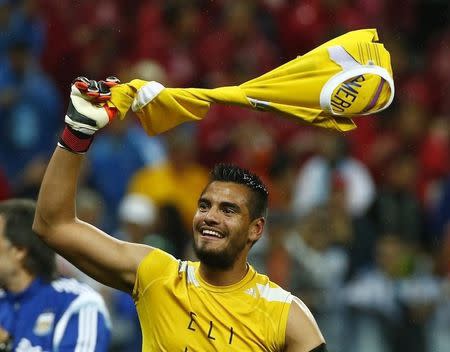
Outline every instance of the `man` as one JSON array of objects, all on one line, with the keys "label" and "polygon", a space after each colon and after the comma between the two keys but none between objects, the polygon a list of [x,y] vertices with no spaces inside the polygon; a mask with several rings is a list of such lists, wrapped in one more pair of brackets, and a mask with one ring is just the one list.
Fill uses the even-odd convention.
[{"label": "man", "polygon": [[102,297],[87,286],[79,283],[73,279],[55,279],[55,253],[44,244],[32,230],[32,225],[36,206],[34,201],[21,199],[13,199],[0,202],[0,351],[97,351],[107,351],[110,336],[108,315]]},{"label": "man", "polygon": [[211,179],[200,196],[193,224],[194,247],[201,262],[180,261],[161,250],[144,245],[116,240],[94,227],[77,219],[75,211],[76,185],[84,153],[89,149],[95,131],[107,125],[115,112],[102,104],[91,104],[86,100],[89,96],[97,102],[107,99],[113,81],[97,82],[82,78],[77,80],[72,87],[71,101],[66,118],[66,127],[50,161],[41,188],[33,227],[44,241],[92,277],[107,285],[130,293],[134,298],[142,328],[144,351],[281,351],[294,352],[325,351],[324,340],[310,312],[300,300],[269,281],[266,276],[258,274],[247,262],[247,255],[251,247],[261,236],[264,229],[268,194],[258,177],[240,168],[221,165],[214,169]]}]

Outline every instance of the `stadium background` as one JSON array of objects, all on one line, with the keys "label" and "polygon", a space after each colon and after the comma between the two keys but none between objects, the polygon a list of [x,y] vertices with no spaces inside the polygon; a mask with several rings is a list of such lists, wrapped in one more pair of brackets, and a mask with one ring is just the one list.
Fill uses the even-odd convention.
[{"label": "stadium background", "polygon": [[[171,87],[216,87],[244,82],[314,48],[332,37],[357,28],[377,27],[380,38],[391,53],[397,92],[394,103],[385,113],[356,120],[359,128],[345,135],[299,125],[266,113],[220,106],[214,107],[203,122],[185,125],[161,136],[147,139],[132,115],[101,132],[89,152],[78,195],[79,216],[120,238],[157,245],[180,257],[192,258],[189,241],[190,225],[196,198],[207,176],[207,168],[217,162],[233,162],[259,173],[271,188],[271,217],[265,237],[255,246],[251,262],[278,283],[301,297],[314,312],[332,351],[392,352],[450,352],[450,66],[449,2],[442,0],[268,0],[212,1],[38,0],[0,0],[0,200],[12,197],[36,197],[45,167],[61,127],[71,80],[80,74],[98,80],[114,73],[124,82],[136,77],[160,81]],[[114,351],[139,351],[139,340],[132,302],[128,297],[89,280],[61,259],[60,271],[84,279],[102,291],[108,302],[114,319]]]}]

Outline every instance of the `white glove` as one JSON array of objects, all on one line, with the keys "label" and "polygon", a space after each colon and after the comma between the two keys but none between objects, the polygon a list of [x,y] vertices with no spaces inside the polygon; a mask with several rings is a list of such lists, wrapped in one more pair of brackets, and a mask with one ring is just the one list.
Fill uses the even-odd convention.
[{"label": "white glove", "polygon": [[117,110],[108,106],[106,103],[111,97],[110,87],[114,86],[120,82],[116,77],[109,77],[103,81],[90,80],[85,77],[79,77],[73,81],[71,88],[70,100],[65,119],[66,127],[61,136],[58,145],[72,152],[79,153],[85,153],[88,149],[96,132],[110,123],[116,115]]}]

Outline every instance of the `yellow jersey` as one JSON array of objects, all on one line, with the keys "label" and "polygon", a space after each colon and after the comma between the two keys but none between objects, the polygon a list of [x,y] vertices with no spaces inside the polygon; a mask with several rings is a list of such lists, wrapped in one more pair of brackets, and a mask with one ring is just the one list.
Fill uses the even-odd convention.
[{"label": "yellow jersey", "polygon": [[147,255],[139,265],[133,295],[140,321],[143,338],[143,351],[193,352],[226,351],[254,352],[259,351],[283,351],[285,343],[285,334],[289,309],[293,298],[291,294],[270,281],[268,277],[257,273],[251,266],[243,279],[237,283],[229,286],[213,286],[202,280],[198,271],[199,263],[179,260],[156,248]]},{"label": "yellow jersey", "polygon": [[325,43],[307,53],[292,60],[260,76],[236,86],[221,87],[213,89],[187,88],[167,88],[158,82],[149,82],[138,79],[112,88],[111,100],[108,104],[117,108],[122,119],[130,107],[138,116],[144,129],[151,135],[158,134],[187,121],[198,121],[206,116],[212,103],[237,105],[272,112],[314,125],[341,131],[347,131],[357,127],[351,118],[360,115],[372,114],[386,108],[390,105],[394,97],[395,90],[389,52],[380,41],[376,29],[361,29],[344,34]]}]

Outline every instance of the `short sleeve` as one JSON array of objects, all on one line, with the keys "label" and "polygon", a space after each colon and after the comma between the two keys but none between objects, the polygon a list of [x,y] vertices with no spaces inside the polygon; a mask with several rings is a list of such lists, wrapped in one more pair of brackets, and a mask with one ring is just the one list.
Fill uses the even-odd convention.
[{"label": "short sleeve", "polygon": [[137,272],[136,279],[133,291],[133,299],[137,302],[148,287],[156,280],[169,275],[175,271],[176,271],[179,265],[180,261],[171,255],[159,249],[154,249],[140,262]]}]

